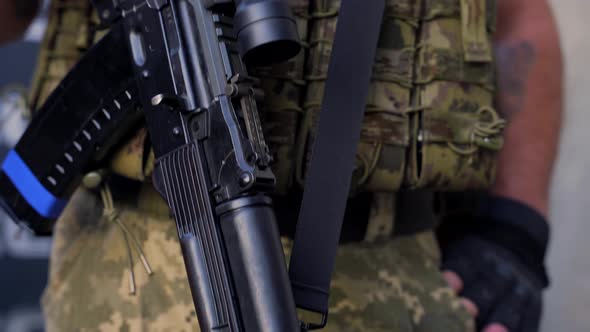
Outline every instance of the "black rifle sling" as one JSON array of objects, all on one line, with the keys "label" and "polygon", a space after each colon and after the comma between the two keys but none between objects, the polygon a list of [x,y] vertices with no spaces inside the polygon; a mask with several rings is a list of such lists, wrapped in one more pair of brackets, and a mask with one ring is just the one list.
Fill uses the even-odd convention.
[{"label": "black rifle sling", "polygon": [[290,276],[296,304],[300,308],[324,314],[324,319],[327,315],[330,283],[353,170],[357,145],[360,138],[362,123],[384,10],[384,0],[342,0],[320,116],[310,165],[306,175],[305,186],[290,263]]}]

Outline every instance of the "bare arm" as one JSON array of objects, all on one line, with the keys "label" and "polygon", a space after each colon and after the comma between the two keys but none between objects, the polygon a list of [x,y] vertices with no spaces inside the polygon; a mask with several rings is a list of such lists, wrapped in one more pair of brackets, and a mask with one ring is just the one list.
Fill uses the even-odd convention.
[{"label": "bare arm", "polygon": [[499,111],[510,121],[505,133],[506,145],[500,155],[496,182],[491,191],[495,194],[521,201],[535,208],[546,216],[548,209],[548,197],[553,165],[556,158],[561,124],[562,108],[562,59],[557,28],[547,0],[498,0],[498,28],[496,36],[496,52],[498,63],[498,82],[499,87],[497,101]]},{"label": "bare arm", "polygon": [[0,45],[18,38],[23,34],[34,17],[39,6],[39,0],[0,0]]},{"label": "bare arm", "polygon": [[[497,108],[509,121],[505,134],[505,146],[500,155],[498,163],[497,179],[491,190],[493,194],[525,203],[546,216],[548,211],[549,189],[554,162],[556,158],[561,124],[562,108],[562,60],[557,29],[547,0],[498,0],[498,28],[495,38],[498,81]],[[465,298],[464,305],[479,322],[485,332],[508,332],[510,325],[519,324],[509,315],[500,315],[499,308],[516,305],[506,293],[499,292],[493,306],[466,290],[484,289],[486,278],[468,281],[470,285],[463,285],[461,270],[452,268],[444,273],[449,285]],[[525,325],[534,326],[539,325],[540,301],[527,301],[527,308],[521,308]],[[522,270],[521,260],[507,254],[503,261],[512,273]],[[518,285],[531,285],[531,279],[517,278]],[[497,251],[498,243],[488,242],[488,250]],[[540,249],[540,262],[534,261],[536,266],[541,265],[545,249]],[[479,261],[480,257],[468,261],[475,267]],[[541,290],[536,288],[531,294],[540,294]],[[511,332],[523,331],[513,326]],[[492,269],[486,272],[490,276],[494,276]],[[493,285],[487,284],[488,289],[493,289]],[[535,269],[526,268],[529,273]],[[486,248],[482,245],[478,252]],[[484,309],[477,314],[483,304]],[[501,279],[496,276],[491,279]]]}]

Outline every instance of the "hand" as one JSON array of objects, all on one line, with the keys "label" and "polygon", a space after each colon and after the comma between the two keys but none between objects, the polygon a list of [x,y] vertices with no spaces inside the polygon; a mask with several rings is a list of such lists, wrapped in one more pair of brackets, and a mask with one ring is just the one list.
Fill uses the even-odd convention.
[{"label": "hand", "polygon": [[[463,289],[463,281],[455,272],[447,270],[448,271],[443,271],[443,275],[449,286],[459,295]],[[465,308],[474,319],[476,319],[478,315],[478,309],[476,305],[470,300],[466,298],[461,298],[462,303]],[[493,323],[484,327],[483,332],[510,332],[505,326],[499,323]]]},{"label": "hand", "polygon": [[476,319],[478,330],[485,332],[534,332],[538,331],[541,312],[541,294],[545,284],[542,277],[537,276],[525,266],[521,264],[515,256],[505,249],[488,241],[471,236],[454,244],[445,254],[444,268],[447,269],[444,274],[446,280],[462,299],[463,304],[467,310]]},{"label": "hand", "polygon": [[536,211],[523,203],[500,197],[489,196],[483,201],[477,214],[471,219],[461,224],[454,231],[454,236],[443,248],[443,268],[445,279],[463,300],[464,307],[474,316],[479,331],[488,332],[538,332],[542,308],[542,291],[549,283],[544,264],[545,255],[549,236],[549,226],[545,218]]}]

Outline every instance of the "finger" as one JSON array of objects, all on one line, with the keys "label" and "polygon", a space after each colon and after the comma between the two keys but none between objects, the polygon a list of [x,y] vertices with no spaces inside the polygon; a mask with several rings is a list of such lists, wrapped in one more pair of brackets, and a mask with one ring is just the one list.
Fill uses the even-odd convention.
[{"label": "finger", "polygon": [[463,282],[461,278],[460,278],[458,274],[452,271],[446,270],[447,271],[443,271],[443,276],[450,288],[452,288],[455,292],[459,293],[463,288]]},{"label": "finger", "polygon": [[479,311],[476,305],[470,300],[465,298],[461,298],[461,302],[464,307],[473,318],[476,318],[478,315]]},{"label": "finger", "polygon": [[493,323],[495,324],[488,325],[483,331],[484,332],[509,332],[509,331],[506,327],[501,324],[497,323]]}]

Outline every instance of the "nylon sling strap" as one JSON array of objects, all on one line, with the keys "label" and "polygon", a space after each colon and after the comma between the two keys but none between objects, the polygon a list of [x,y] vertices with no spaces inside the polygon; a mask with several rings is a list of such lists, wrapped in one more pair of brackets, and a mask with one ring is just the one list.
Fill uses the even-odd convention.
[{"label": "nylon sling strap", "polygon": [[296,304],[299,308],[323,314],[325,323],[327,317],[330,282],[337,250],[341,228],[350,187],[357,146],[360,136],[363,118],[385,5],[383,0],[342,0],[322,106],[319,117],[316,139],[313,148],[310,166],[306,175],[305,186],[290,263],[290,276]]}]

